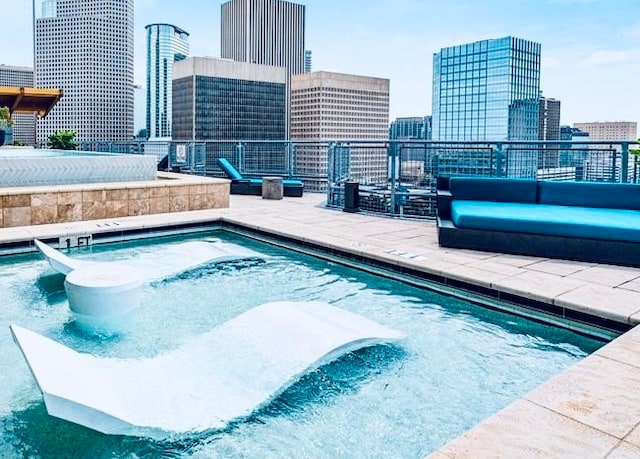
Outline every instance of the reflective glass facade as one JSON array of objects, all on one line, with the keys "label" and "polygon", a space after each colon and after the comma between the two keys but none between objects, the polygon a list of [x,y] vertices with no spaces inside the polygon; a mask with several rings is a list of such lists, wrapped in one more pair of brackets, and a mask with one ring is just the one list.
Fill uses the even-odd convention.
[{"label": "reflective glass facade", "polygon": [[391,123],[389,131],[389,138],[392,140],[432,140],[432,116],[427,116],[425,117],[410,117],[398,118]]},{"label": "reflective glass facade", "polygon": [[278,83],[196,75],[196,76],[176,79],[173,83],[173,138],[179,140],[286,140],[286,83]]},{"label": "reflective glass facade", "polygon": [[506,37],[445,48],[434,55],[433,78],[433,139],[444,141],[461,141],[538,140],[538,130],[540,82],[540,44],[513,37]]},{"label": "reflective glass facade", "polygon": [[147,135],[151,138],[166,138],[171,137],[172,103],[172,86],[173,64],[187,58],[189,53],[188,33],[181,29],[169,24],[151,24],[146,26],[147,42],[147,49],[146,62],[147,66],[146,81],[146,123]]}]

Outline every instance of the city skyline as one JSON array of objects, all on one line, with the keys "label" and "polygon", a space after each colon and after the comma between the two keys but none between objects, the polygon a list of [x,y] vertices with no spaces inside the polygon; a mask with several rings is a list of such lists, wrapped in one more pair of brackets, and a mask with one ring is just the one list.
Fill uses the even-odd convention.
[{"label": "city skyline", "polygon": [[[391,79],[390,118],[431,115],[432,56],[442,48],[480,40],[512,35],[542,44],[541,89],[545,97],[560,99],[562,103],[561,124],[595,121],[640,121],[640,96],[635,79],[640,69],[640,3],[632,0],[615,0],[606,4],[592,0],[523,0],[516,2],[497,0],[488,5],[465,0],[442,5],[434,1],[408,0],[376,0],[344,3],[337,0],[306,0],[298,3],[306,5],[306,48],[313,50],[313,69]],[[178,4],[167,0],[136,0],[135,45],[135,84],[145,85],[145,25],[156,22],[169,22],[190,32],[191,56],[220,56],[220,7],[224,1],[211,1],[204,5],[200,1],[186,0]],[[4,48],[0,63],[15,66],[32,66],[31,1],[16,1],[3,5],[5,16],[12,18],[0,32],[0,39],[13,45]],[[136,119],[140,111],[145,107],[136,106]]]}]

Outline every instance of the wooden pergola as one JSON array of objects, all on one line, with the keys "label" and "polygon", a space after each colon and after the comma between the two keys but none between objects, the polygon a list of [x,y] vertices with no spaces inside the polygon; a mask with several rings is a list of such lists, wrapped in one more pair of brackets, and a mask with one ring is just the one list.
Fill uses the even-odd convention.
[{"label": "wooden pergola", "polygon": [[0,107],[8,107],[11,114],[16,113],[32,113],[36,112],[40,118],[44,118],[52,109],[62,96],[63,92],[59,89],[45,89],[22,87],[16,87],[0,86]]}]

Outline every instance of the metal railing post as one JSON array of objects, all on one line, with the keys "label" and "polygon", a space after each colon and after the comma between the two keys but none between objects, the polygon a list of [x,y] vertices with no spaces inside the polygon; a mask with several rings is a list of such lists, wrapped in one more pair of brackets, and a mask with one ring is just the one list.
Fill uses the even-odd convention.
[{"label": "metal railing post", "polygon": [[396,200],[396,177],[397,173],[398,149],[398,143],[395,141],[390,141],[388,145],[389,176],[390,184],[390,212],[393,216],[395,214]]},{"label": "metal railing post", "polygon": [[496,143],[494,150],[495,158],[496,162],[495,171],[495,177],[506,177],[506,172],[504,164],[505,161],[504,156],[503,147],[502,143]]},{"label": "metal railing post", "polygon": [[287,173],[289,178],[293,177],[294,175],[295,153],[295,146],[292,141],[288,141],[287,144]]},{"label": "metal railing post", "polygon": [[330,142],[327,146],[327,160],[328,158],[327,167],[327,204],[335,206],[335,181],[335,142]]},{"label": "metal railing post", "polygon": [[238,142],[236,146],[236,152],[237,168],[240,173],[242,173],[244,168],[245,152],[245,148],[243,143],[242,142]]},{"label": "metal railing post", "polygon": [[622,151],[621,162],[622,160],[621,169],[621,183],[628,183],[628,179],[629,149],[629,142],[622,142]]}]

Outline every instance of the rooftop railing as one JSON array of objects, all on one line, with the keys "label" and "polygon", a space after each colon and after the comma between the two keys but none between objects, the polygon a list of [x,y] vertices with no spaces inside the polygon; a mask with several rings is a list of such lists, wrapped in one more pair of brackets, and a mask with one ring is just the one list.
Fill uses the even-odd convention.
[{"label": "rooftop railing", "polygon": [[249,177],[276,175],[303,179],[306,191],[327,193],[327,206],[344,207],[345,183],[358,182],[359,210],[394,216],[433,218],[436,212],[435,187],[438,176],[475,176],[524,178],[548,180],[590,181],[634,183],[640,182],[639,143],[632,141],[561,141],[447,142],[412,140],[391,140],[372,141],[350,140],[311,142],[293,141],[178,141],[85,142],[80,145],[81,149],[106,152],[156,155],[160,168],[194,174],[223,177],[223,172],[217,167],[216,158],[226,158],[243,174]]}]

